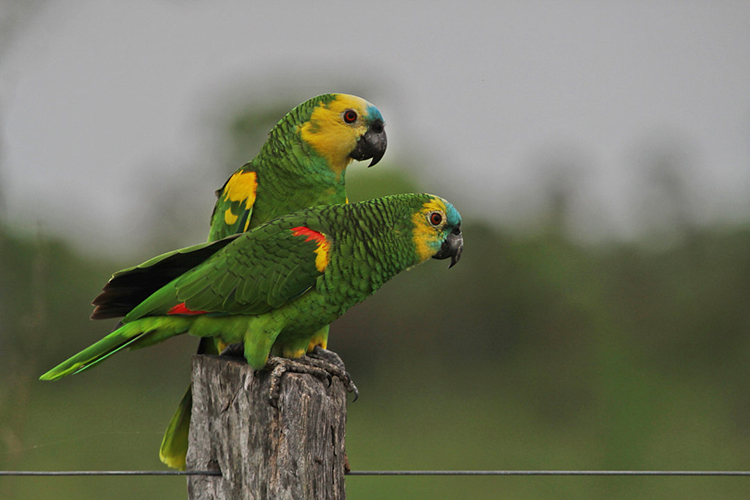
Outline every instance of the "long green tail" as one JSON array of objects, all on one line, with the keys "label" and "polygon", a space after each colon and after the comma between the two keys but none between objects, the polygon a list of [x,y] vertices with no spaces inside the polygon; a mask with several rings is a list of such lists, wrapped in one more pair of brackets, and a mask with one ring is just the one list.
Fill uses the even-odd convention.
[{"label": "long green tail", "polygon": [[71,374],[76,374],[91,368],[122,349],[127,347],[138,339],[145,332],[139,331],[131,332],[132,328],[128,328],[131,324],[127,324],[114,331],[109,335],[48,371],[40,377],[40,380],[50,381],[55,380]]},{"label": "long green tail", "polygon": [[124,348],[136,348],[151,344],[180,333],[184,333],[189,327],[189,321],[182,318],[168,317],[147,317],[139,320],[123,324],[122,326],[94,344],[56,366],[41,376],[40,380],[56,380],[68,375],[79,373],[93,367]]},{"label": "long green tail", "polygon": [[[159,453],[161,461],[170,467],[180,470],[185,470],[186,456],[188,445],[192,406],[192,382],[188,387],[175,412],[164,434]],[[213,338],[201,338],[197,353],[218,355],[227,345],[221,341]]]},{"label": "long green tail", "polygon": [[164,435],[160,448],[159,454],[161,461],[170,467],[180,470],[185,470],[186,464],[186,457],[191,417],[192,403],[192,384],[190,384],[178,406],[177,410],[174,414]]}]

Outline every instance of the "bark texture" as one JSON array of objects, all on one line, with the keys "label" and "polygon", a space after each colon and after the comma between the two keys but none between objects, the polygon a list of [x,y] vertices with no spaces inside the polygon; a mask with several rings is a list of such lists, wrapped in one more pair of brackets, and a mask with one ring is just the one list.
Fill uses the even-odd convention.
[{"label": "bark texture", "polygon": [[339,379],[333,378],[330,385],[308,374],[285,373],[282,378],[277,408],[269,401],[270,372],[255,371],[242,360],[225,357],[196,355],[193,359],[193,405],[187,461],[187,470],[220,470],[223,476],[189,476],[188,481],[188,496],[189,500],[282,499],[309,499],[344,500],[346,391]]}]

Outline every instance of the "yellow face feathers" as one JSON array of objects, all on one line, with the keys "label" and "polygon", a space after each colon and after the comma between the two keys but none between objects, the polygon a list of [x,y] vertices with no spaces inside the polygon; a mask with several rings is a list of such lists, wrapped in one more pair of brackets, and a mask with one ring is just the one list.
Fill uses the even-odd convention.
[{"label": "yellow face feathers", "polygon": [[424,204],[412,217],[412,221],[414,225],[413,240],[421,263],[434,255],[440,244],[440,237],[446,224],[448,219],[446,215],[447,209],[444,200],[437,197],[433,197]]},{"label": "yellow face feathers", "polygon": [[344,94],[338,94],[336,99],[326,104],[319,105],[313,112],[309,121],[300,126],[301,137],[307,143],[321,156],[326,159],[336,173],[340,174],[352,160],[350,154],[357,144],[358,138],[365,134],[367,127],[365,121],[370,103],[358,97]]}]

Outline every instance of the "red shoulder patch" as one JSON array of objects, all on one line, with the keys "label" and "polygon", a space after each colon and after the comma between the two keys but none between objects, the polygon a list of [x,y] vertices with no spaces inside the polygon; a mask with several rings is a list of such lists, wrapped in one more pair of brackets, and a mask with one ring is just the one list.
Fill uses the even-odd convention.
[{"label": "red shoulder patch", "polygon": [[317,246],[315,250],[316,257],[315,262],[316,269],[320,272],[324,271],[328,263],[329,257],[328,253],[330,245],[324,234],[318,232],[303,226],[291,228],[293,236],[306,236],[305,242],[315,241]]},{"label": "red shoulder patch", "polygon": [[313,240],[319,245],[320,245],[326,242],[326,239],[324,235],[318,232],[306,227],[302,226],[298,226],[291,229],[294,236],[306,236],[306,242]]},{"label": "red shoulder patch", "polygon": [[169,315],[194,315],[205,314],[207,311],[195,311],[191,310],[186,306],[184,302],[172,307],[167,313]]}]

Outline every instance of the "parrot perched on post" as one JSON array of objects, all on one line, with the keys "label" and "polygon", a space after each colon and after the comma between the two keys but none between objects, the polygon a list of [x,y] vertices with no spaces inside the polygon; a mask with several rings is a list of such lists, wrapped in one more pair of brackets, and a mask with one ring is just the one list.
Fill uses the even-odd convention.
[{"label": "parrot perched on post", "polygon": [[[217,199],[210,221],[209,242],[250,230],[276,217],[305,208],[320,205],[346,203],[345,180],[346,167],[354,160],[371,160],[370,167],[378,163],[386,151],[387,141],[382,114],[376,107],[360,97],[344,94],[323,94],[308,100],[294,108],[278,122],[255,158],[237,170],[216,193]],[[92,315],[92,320],[121,317],[154,292],[187,270],[192,262],[173,257],[159,264],[159,272],[151,272],[149,286],[140,283],[125,295],[109,296],[106,308],[100,307],[101,296],[93,301],[98,306]],[[172,468],[184,469],[192,403],[192,390],[189,386],[167,428],[160,449],[160,459]],[[219,354],[226,345],[211,338],[203,338],[200,342],[198,353]],[[311,339],[309,350],[317,346],[327,348],[328,325],[323,325]],[[141,275],[136,271],[128,278],[139,281]]]},{"label": "parrot perched on post", "polygon": [[[448,202],[437,196],[426,194],[403,194],[374,199],[357,203],[319,206],[287,214],[244,233],[161,255],[138,266],[115,274],[104,289],[103,295],[118,293],[139,283],[149,289],[151,273],[156,272],[155,282],[163,281],[160,263],[184,261],[185,272],[161,287],[126,313],[120,327],[101,340],[42,375],[41,380],[53,380],[89,369],[122,349],[146,347],[184,333],[228,343],[244,342],[244,357],[255,370],[265,368],[270,356],[298,358],[306,353],[312,337],[351,307],[365,299],[398,273],[432,258],[451,259],[451,267],[459,261],[463,248],[460,213]],[[126,276],[138,269],[139,280],[119,280],[119,276]]]}]

